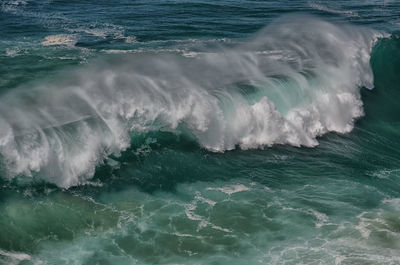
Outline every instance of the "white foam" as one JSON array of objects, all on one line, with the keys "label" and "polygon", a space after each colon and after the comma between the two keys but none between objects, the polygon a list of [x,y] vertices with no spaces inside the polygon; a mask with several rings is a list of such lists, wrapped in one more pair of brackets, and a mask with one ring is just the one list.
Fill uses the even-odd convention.
[{"label": "white foam", "polygon": [[0,249],[0,256],[3,256],[8,258],[8,264],[20,264],[20,262],[24,261],[28,261],[32,260],[32,257],[29,255],[25,253],[17,252],[11,252],[3,250]]},{"label": "white foam", "polygon": [[124,38],[125,42],[131,44],[136,43],[138,42],[135,36],[127,36],[125,37]]},{"label": "white foam", "polygon": [[368,175],[382,179],[389,179],[393,176],[396,176],[400,174],[400,169],[381,169],[383,170],[379,170],[366,173],[368,174]]},{"label": "white foam", "polygon": [[20,49],[18,48],[7,48],[5,51],[6,56],[10,57],[14,57],[19,55]]},{"label": "white foam", "polygon": [[326,224],[327,223],[329,219],[328,216],[323,213],[321,213],[315,210],[311,209],[310,208],[307,212],[313,215],[315,218],[316,219],[315,224],[316,227],[319,228]]},{"label": "white foam", "polygon": [[74,46],[76,43],[76,37],[75,35],[63,34],[59,34],[57,35],[52,35],[46,36],[44,40],[42,41],[42,45],[47,46],[59,45]]},{"label": "white foam", "polygon": [[23,6],[27,5],[28,2],[23,0],[9,0],[11,1],[4,0],[1,4],[1,10],[4,12],[12,12],[16,10],[19,6]]},{"label": "white foam", "polygon": [[251,189],[242,184],[238,184],[236,185],[232,185],[219,188],[212,188],[210,187],[206,189],[209,190],[215,190],[220,191],[226,194],[231,195],[235,193],[246,191],[248,191]]},{"label": "white foam", "polygon": [[198,231],[206,227],[210,227],[213,229],[228,233],[233,232],[228,229],[215,225],[210,222],[203,217],[199,215],[194,212],[197,208],[198,207],[194,204],[189,204],[185,206],[185,213],[188,219],[195,221],[198,221],[199,223],[197,230]]},{"label": "white foam", "polygon": [[203,195],[202,197],[200,192],[196,192],[196,194],[195,199],[201,202],[203,202],[211,206],[215,206],[216,204],[216,202],[212,200],[204,198]]},{"label": "white foam", "polygon": [[135,53],[138,51],[134,50],[129,50],[113,49],[104,49],[100,51],[102,51],[102,52],[110,54],[120,54],[131,53]]},{"label": "white foam", "polygon": [[104,39],[108,37],[111,37],[115,39],[120,39],[129,44],[137,43],[136,37],[134,36],[127,36],[126,37],[124,28],[121,26],[116,25],[108,23],[91,23],[85,27],[79,26],[81,27],[71,28],[66,28],[64,29],[74,34],[79,34],[83,33],[91,35],[98,38]]},{"label": "white foam", "polygon": [[27,1],[21,0],[14,0],[12,1],[8,1],[8,2],[6,1],[7,4],[12,5],[17,5],[15,6],[22,5],[26,5],[27,3]]},{"label": "white foam", "polygon": [[354,11],[348,10],[344,10],[331,8],[327,6],[314,2],[309,1],[308,4],[310,7],[316,10],[322,11],[333,14],[338,14],[343,15],[349,17],[359,17],[358,13]]}]

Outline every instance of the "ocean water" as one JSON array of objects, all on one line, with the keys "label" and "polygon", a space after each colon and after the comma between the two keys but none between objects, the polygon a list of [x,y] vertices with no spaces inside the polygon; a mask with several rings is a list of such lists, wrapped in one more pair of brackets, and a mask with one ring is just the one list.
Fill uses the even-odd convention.
[{"label": "ocean water", "polygon": [[400,264],[400,2],[395,0],[307,1],[303,0],[259,1],[242,0],[200,1],[141,0],[137,1],[0,0],[0,264],[388,264]]}]

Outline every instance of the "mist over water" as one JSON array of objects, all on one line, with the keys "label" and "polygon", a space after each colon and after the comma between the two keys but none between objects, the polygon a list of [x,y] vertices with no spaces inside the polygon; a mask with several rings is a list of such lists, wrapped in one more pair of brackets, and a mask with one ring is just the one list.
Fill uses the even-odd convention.
[{"label": "mist over water", "polygon": [[7,1],[0,4],[0,264],[396,264],[400,262],[399,167],[400,156],[399,125],[399,77],[400,65],[398,16],[400,7],[396,1],[225,1],[219,2],[131,1],[73,3],[62,1]]}]

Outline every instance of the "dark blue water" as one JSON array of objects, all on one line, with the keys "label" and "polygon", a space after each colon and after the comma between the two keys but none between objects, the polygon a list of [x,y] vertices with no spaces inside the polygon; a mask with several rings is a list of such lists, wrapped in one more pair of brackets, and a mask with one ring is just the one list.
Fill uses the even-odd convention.
[{"label": "dark blue water", "polygon": [[400,2],[377,0],[355,1],[115,1],[1,0],[0,8],[0,264],[400,264],[400,108],[398,102],[400,95]]}]

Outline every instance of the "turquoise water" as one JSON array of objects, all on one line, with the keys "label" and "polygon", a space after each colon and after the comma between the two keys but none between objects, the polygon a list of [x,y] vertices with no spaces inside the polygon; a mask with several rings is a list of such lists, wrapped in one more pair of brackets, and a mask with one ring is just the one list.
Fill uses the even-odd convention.
[{"label": "turquoise water", "polygon": [[400,3],[392,1],[126,1],[3,0],[0,7],[0,264],[400,264],[400,106],[398,102],[400,95]]}]

